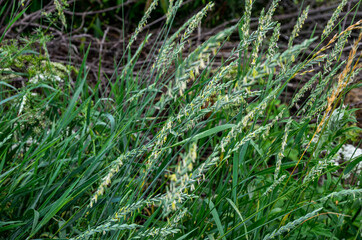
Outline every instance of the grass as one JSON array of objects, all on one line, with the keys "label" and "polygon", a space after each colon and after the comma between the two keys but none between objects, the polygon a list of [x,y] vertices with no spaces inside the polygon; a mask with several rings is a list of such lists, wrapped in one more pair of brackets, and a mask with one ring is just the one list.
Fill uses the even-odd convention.
[{"label": "grass", "polygon": [[[361,235],[361,195],[359,167],[362,157],[357,155],[336,163],[337,155],[346,143],[358,140],[359,129],[353,114],[355,110],[343,105],[343,98],[350,88],[361,86],[357,78],[361,66],[358,48],[362,35],[353,42],[349,39],[352,31],[360,32],[361,20],[340,31],[332,38],[329,33],[337,28],[345,16],[338,17],[347,1],[342,1],[321,37],[315,36],[298,44],[294,43],[307,15],[309,7],[302,11],[286,50],[278,49],[280,25],[272,18],[279,1],[275,0],[270,8],[262,11],[257,29],[253,32],[249,26],[253,2],[245,1],[247,11],[237,24],[217,33],[191,51],[186,51],[186,44],[213,4],[209,3],[172,35],[170,30],[181,1],[175,1],[168,10],[166,22],[154,43],[148,43],[150,36],[146,37],[134,52],[131,48],[157,3],[153,2],[125,47],[124,56],[132,56],[118,63],[117,69],[105,85],[89,83],[87,63],[89,45],[80,68],[52,62],[46,50],[47,35],[40,31],[38,35],[18,41],[2,41],[0,51],[0,210],[0,234],[3,239],[248,239],[359,239]],[[239,33],[240,43],[217,68],[214,64],[216,55],[232,35]],[[281,95],[289,90],[287,86],[298,76],[306,76],[306,83],[286,102],[281,102]],[[135,70],[135,64],[147,44],[153,44],[141,70]],[[342,61],[339,57],[348,40],[353,44],[348,58]],[[15,11],[8,23],[8,29],[24,13],[19,6],[19,14]],[[60,22],[66,24],[61,1],[56,1]],[[20,77],[28,79],[18,86],[15,80]],[[309,56],[306,51],[313,44],[317,46]],[[351,8],[351,14],[356,14],[359,2]]]}]

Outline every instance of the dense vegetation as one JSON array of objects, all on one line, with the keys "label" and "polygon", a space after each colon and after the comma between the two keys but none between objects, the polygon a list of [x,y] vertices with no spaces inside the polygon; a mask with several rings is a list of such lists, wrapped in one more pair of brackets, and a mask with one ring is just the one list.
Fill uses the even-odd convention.
[{"label": "dense vegetation", "polygon": [[[341,14],[349,1],[341,0],[322,32],[310,31],[310,38],[298,38],[308,16],[309,6],[302,9],[291,31],[285,48],[278,48],[281,24],[273,18],[281,0],[272,0],[269,8],[261,9],[260,0],[255,9],[253,0],[247,1],[240,8],[243,10],[240,19],[192,47],[194,33],[214,5],[214,2],[196,1],[195,5],[204,7],[182,24],[174,18],[188,14],[181,1],[146,1],[146,7],[141,17],[137,9],[145,8],[135,3],[131,12],[139,22],[128,38],[125,32],[122,55],[114,59],[114,71],[110,73],[103,71],[102,48],[107,34],[99,23],[92,25],[101,45],[94,77],[88,64],[92,45],[83,43],[84,54],[81,64],[73,64],[71,36],[65,32],[81,22],[69,23],[74,1],[56,0],[50,3],[56,11],[52,13],[44,12],[49,29],[37,28],[36,21],[31,26],[35,28],[12,35],[18,21],[43,8],[40,1],[1,1],[0,16],[6,27],[0,33],[0,239],[360,239],[362,237],[361,189],[362,150],[359,148],[361,129],[357,127],[354,113],[357,110],[344,103],[345,96],[352,88],[360,87],[362,22],[357,17],[361,1],[349,5],[348,16],[353,16],[348,25],[344,25],[347,15]],[[52,61],[48,44],[53,37],[46,32],[53,27],[70,38],[65,62]],[[142,31],[153,12],[165,17],[156,37]],[[221,60],[216,58],[232,38],[239,41]],[[258,26],[250,28],[252,12],[257,12]],[[289,85],[298,83],[298,88],[292,93]],[[106,9],[112,7],[111,1],[104,1]],[[122,0],[117,11],[123,12]],[[350,53],[344,59],[342,51]],[[111,19],[111,13],[102,16]]]}]

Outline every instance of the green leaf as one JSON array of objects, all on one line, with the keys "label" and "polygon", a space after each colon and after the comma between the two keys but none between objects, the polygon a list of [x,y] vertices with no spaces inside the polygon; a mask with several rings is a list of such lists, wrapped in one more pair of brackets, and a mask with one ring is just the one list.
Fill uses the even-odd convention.
[{"label": "green leaf", "polygon": [[225,130],[228,129],[229,129],[236,125],[234,124],[227,124],[219,126],[218,126],[205,131],[201,133],[197,134],[196,135],[186,139],[171,146],[165,148],[163,149],[172,148],[188,142],[191,141],[196,141],[200,139],[204,138],[217,133]]},{"label": "green leaf", "polygon": [[211,213],[216,224],[218,231],[219,229],[220,236],[224,236],[221,238],[224,240],[226,240],[225,236],[223,235],[225,235],[222,224],[221,223],[219,215],[213,203],[210,199],[204,201],[208,202],[210,210],[211,210]]},{"label": "green leaf", "polygon": [[361,155],[357,157],[349,163],[346,167],[344,171],[344,175],[346,175],[354,169],[356,165],[360,163],[362,160],[362,155]]},{"label": "green leaf", "polygon": [[41,228],[43,226],[47,223],[48,223],[50,219],[54,217],[54,215],[58,213],[61,209],[64,206],[70,201],[72,197],[71,197],[70,193],[76,185],[77,184],[79,180],[78,180],[76,181],[75,181],[55,203],[53,203],[50,209],[45,215],[42,219],[40,223],[32,230],[29,236],[29,238],[33,237]]},{"label": "green leaf", "polygon": [[249,239],[247,232],[248,232],[243,218],[240,212],[237,207],[231,199],[227,198],[226,199],[234,209],[235,210],[244,226],[245,232],[246,236],[245,234],[247,240]]},{"label": "green leaf", "polygon": [[34,231],[38,223],[39,217],[39,212],[34,209],[32,209],[34,212],[34,218],[31,231]]},{"label": "green leaf", "polygon": [[195,229],[182,236],[175,240],[179,240],[188,239],[190,238],[187,238],[190,234],[196,230],[198,229]]},{"label": "green leaf", "polygon": [[5,37],[5,35],[10,27],[23,15],[28,8],[29,7],[26,7],[8,24],[2,35],[0,39],[0,42],[2,42],[4,37]]},{"label": "green leaf", "polygon": [[7,102],[16,98],[21,95],[23,94],[17,94],[15,95],[14,95],[5,99],[1,101],[0,100],[0,105],[1,105]]}]

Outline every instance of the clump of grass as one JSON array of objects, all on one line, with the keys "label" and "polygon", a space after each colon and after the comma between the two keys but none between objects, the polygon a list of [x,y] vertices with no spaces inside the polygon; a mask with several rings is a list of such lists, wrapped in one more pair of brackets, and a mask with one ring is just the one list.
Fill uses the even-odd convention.
[{"label": "clump of grass", "polygon": [[[134,52],[130,46],[135,43],[158,1],[153,1],[129,41],[127,50],[132,57],[119,61],[118,66],[123,66],[121,74],[116,74],[109,81],[107,95],[99,96],[99,89],[88,84],[86,63],[89,47],[81,66],[75,71],[77,78],[72,80],[70,67],[51,62],[45,48],[42,55],[29,57],[28,51],[36,49],[29,43],[23,47],[10,42],[0,46],[0,98],[0,190],[1,211],[0,234],[9,239],[56,238],[87,239],[227,239],[318,238],[317,233],[330,238],[353,238],[359,233],[361,188],[342,178],[361,162],[360,158],[350,159],[339,165],[330,164],[331,160],[349,138],[348,130],[361,130],[353,126],[354,116],[339,118],[338,126],[329,124],[342,97],[361,67],[358,49],[362,34],[355,40],[347,60],[341,61],[337,58],[352,32],[360,29],[361,20],[339,32],[326,43],[322,43],[308,56],[303,54],[318,38],[307,39],[298,44],[293,44],[308,15],[308,6],[301,14],[289,40],[288,48],[284,50],[277,48],[282,25],[272,18],[280,0],[274,0],[268,10],[263,10],[256,30],[251,32],[250,23],[253,1],[245,1],[245,13],[238,23],[223,30],[189,51],[185,50],[186,44],[213,4],[208,4],[170,36],[169,31],[182,1],[170,1],[165,24],[137,76],[133,75],[136,63],[150,38],[148,34]],[[214,64],[216,56],[230,36],[240,30],[240,42],[216,68]],[[306,81],[287,103],[281,106],[279,98],[289,83],[301,75]],[[342,1],[322,35],[327,36],[346,1]],[[32,66],[28,72],[18,70],[21,63],[17,59],[29,58]],[[26,84],[15,88],[13,82],[19,75],[27,77]],[[340,110],[349,113],[354,111]]]}]

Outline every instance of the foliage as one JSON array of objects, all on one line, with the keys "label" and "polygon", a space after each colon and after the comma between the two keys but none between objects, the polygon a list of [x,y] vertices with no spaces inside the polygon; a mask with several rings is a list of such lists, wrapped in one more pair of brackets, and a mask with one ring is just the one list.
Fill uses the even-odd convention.
[{"label": "foliage", "polygon": [[[350,131],[361,131],[354,124],[353,110],[342,106],[340,101],[346,90],[352,86],[361,66],[357,52],[362,35],[352,43],[349,57],[342,62],[337,57],[351,33],[359,29],[362,21],[358,21],[336,35],[327,42],[322,39],[311,54],[304,54],[311,45],[318,42],[316,37],[295,43],[309,9],[302,12],[287,49],[282,51],[277,48],[280,26],[272,17],[280,1],[274,0],[270,8],[261,12],[257,30],[249,29],[253,1],[246,1],[245,13],[238,23],[223,30],[188,52],[184,46],[214,4],[209,3],[171,35],[170,29],[182,1],[176,0],[168,9],[166,22],[140,70],[136,70],[135,64],[149,39],[149,34],[135,50],[131,48],[153,10],[158,9],[153,1],[133,34],[124,54],[131,56],[117,64],[123,69],[119,75],[116,70],[105,85],[88,83],[87,52],[79,69],[50,61],[46,47],[47,38],[40,30],[39,35],[19,41],[3,41],[0,46],[0,210],[0,236],[6,239],[60,238],[65,239],[236,239],[311,238],[356,239],[361,233],[361,175],[353,174],[362,159],[360,155],[350,157],[335,165],[333,159],[345,143],[355,137]],[[307,72],[313,74],[288,102],[281,101],[281,96],[296,76],[308,76]],[[231,50],[220,66],[214,64],[216,55],[232,35],[239,32],[240,44]],[[324,34],[328,34],[336,22],[333,18]],[[66,26],[60,13],[57,21]],[[22,84],[16,84],[20,75]],[[263,51],[272,45],[273,50]]]}]

